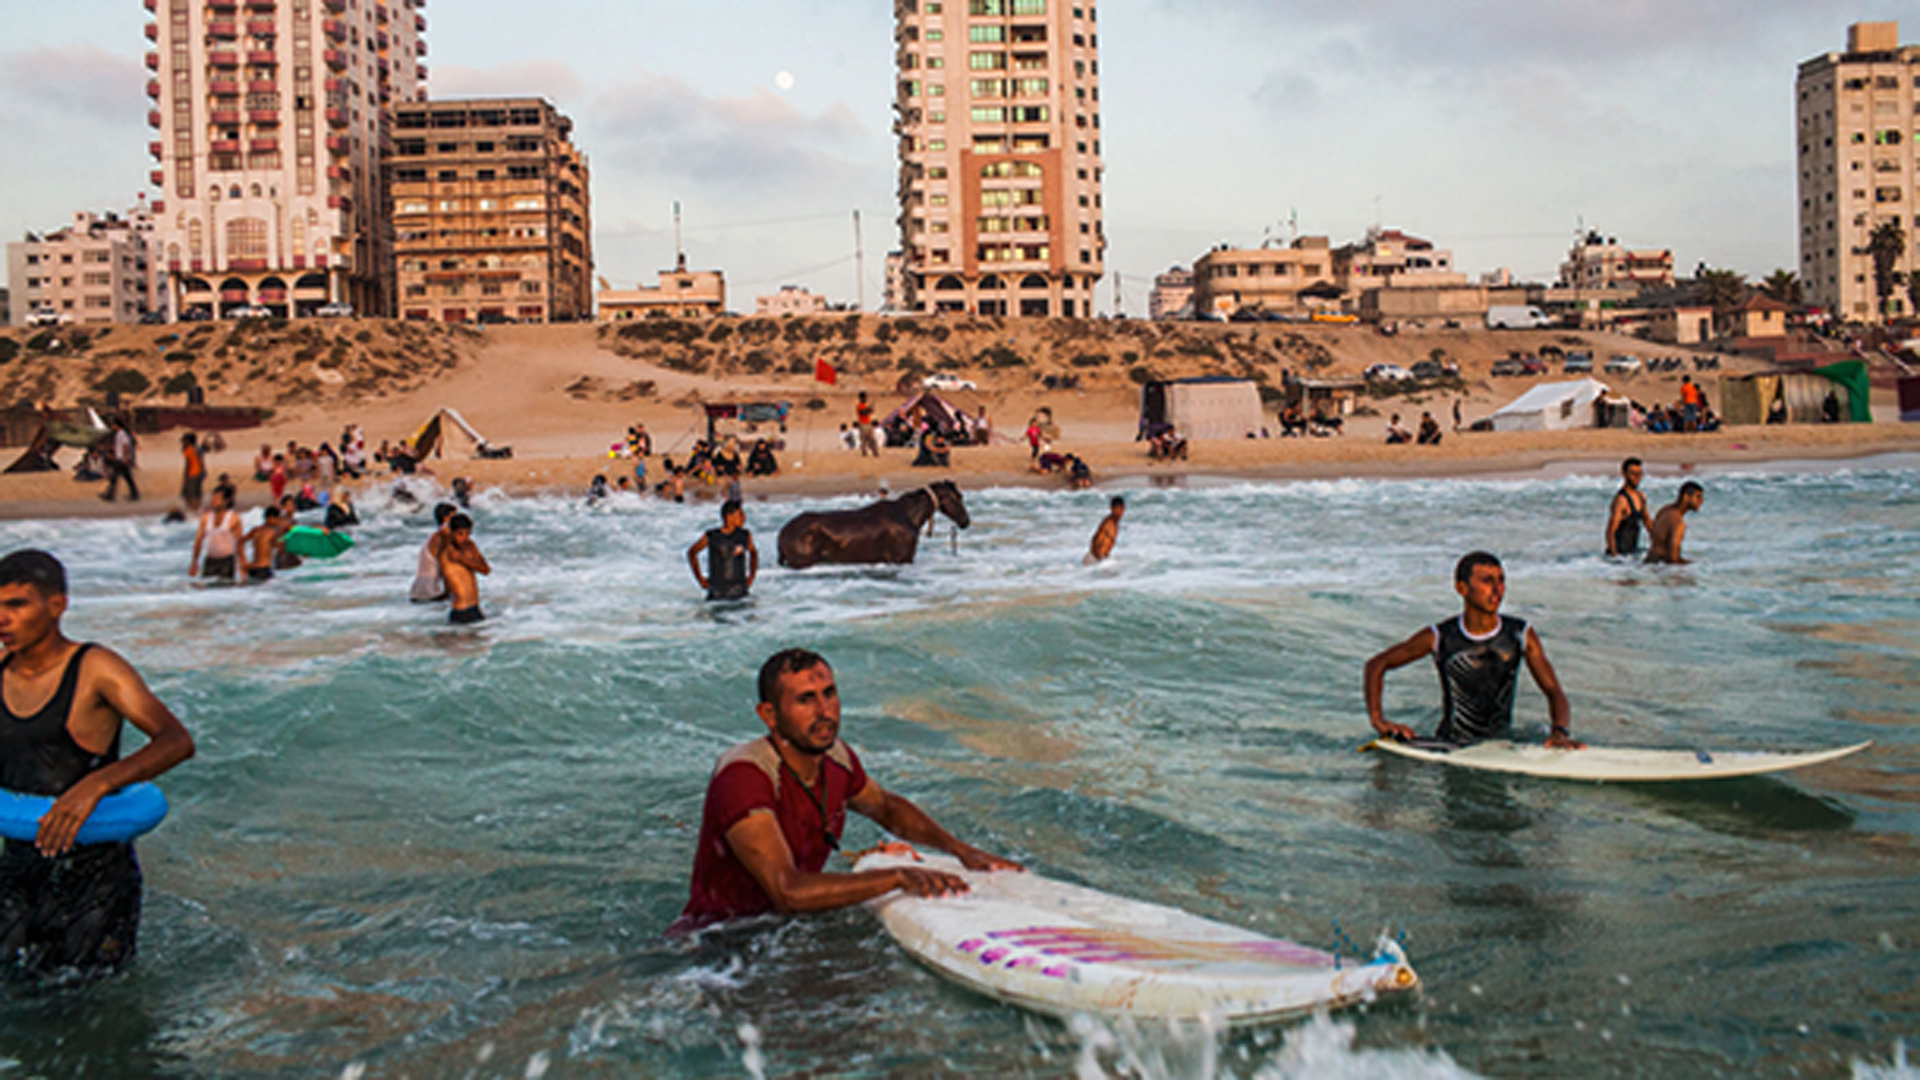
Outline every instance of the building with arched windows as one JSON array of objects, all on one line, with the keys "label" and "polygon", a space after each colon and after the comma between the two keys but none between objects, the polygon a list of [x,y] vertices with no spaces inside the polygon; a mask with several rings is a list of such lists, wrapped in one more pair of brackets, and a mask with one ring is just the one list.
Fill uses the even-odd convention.
[{"label": "building with arched windows", "polygon": [[896,0],[896,125],[900,161],[901,309],[926,313],[967,312],[986,315],[1088,317],[1094,313],[1095,290],[1105,270],[1097,17],[1091,0]]},{"label": "building with arched windows", "polygon": [[244,309],[294,317],[344,303],[363,314],[391,314],[395,286],[384,170],[392,107],[424,97],[424,0],[143,0],[154,19],[145,30],[155,49],[146,55],[154,168],[155,257],[169,273],[175,317],[222,317]]}]

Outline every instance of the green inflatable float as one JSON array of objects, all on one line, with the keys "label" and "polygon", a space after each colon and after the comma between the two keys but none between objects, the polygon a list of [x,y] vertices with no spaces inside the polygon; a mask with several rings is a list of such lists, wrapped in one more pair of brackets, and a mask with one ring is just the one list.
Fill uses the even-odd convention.
[{"label": "green inflatable float", "polygon": [[355,542],[346,534],[308,526],[295,526],[289,530],[284,540],[284,549],[290,553],[307,558],[329,559],[339,556],[352,548]]}]

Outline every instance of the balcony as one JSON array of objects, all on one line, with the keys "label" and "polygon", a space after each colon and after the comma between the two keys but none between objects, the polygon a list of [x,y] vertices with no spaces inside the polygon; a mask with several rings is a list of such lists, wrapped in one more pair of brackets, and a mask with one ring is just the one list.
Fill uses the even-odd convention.
[{"label": "balcony", "polygon": [[275,93],[278,88],[276,82],[271,79],[255,79],[248,82],[247,89],[250,94],[266,94]]},{"label": "balcony", "polygon": [[219,109],[211,112],[209,116],[210,123],[218,127],[228,128],[237,127],[241,121],[241,112],[236,109]]},{"label": "balcony", "polygon": [[343,80],[337,77],[329,76],[323,80],[323,87],[326,92],[331,93],[337,92],[343,89],[345,84]]},{"label": "balcony", "polygon": [[349,139],[344,136],[329,136],[326,141],[326,147],[329,153],[343,155],[349,153],[351,148]]},{"label": "balcony", "polygon": [[165,213],[166,205],[164,200],[151,200],[149,204],[150,212],[157,216]]},{"label": "balcony", "polygon": [[239,81],[229,79],[211,82],[209,86],[209,92],[216,97],[236,97],[241,93]]},{"label": "balcony", "polygon": [[336,70],[343,69],[346,65],[346,56],[342,51],[335,49],[326,49],[323,54],[323,59],[327,66]]},{"label": "balcony", "polygon": [[352,200],[350,196],[338,195],[328,195],[327,201],[328,208],[351,212],[352,207]]},{"label": "balcony", "polygon": [[272,67],[278,65],[279,59],[276,52],[269,50],[250,50],[247,54],[247,62],[251,65],[261,67]]},{"label": "balcony", "polygon": [[424,34],[427,30],[427,21],[425,15],[416,14],[415,21],[416,31]]},{"label": "balcony", "polygon": [[344,127],[348,124],[347,110],[340,108],[328,108],[325,112],[326,121],[330,127]]},{"label": "balcony", "polygon": [[146,86],[146,92],[147,96],[157,100],[160,95],[161,89],[161,83],[157,80],[149,80]]},{"label": "balcony", "polygon": [[341,41],[347,37],[347,30],[344,22],[339,19],[329,18],[322,21],[322,31],[330,40]]},{"label": "balcony", "polygon": [[162,121],[161,113],[157,109],[149,111],[147,119],[150,127],[157,129],[161,127]]},{"label": "balcony", "polygon": [[416,56],[426,56],[428,52],[428,43],[423,39],[417,39],[415,43],[415,50]]},{"label": "balcony", "polygon": [[212,21],[207,24],[207,36],[211,39],[222,41],[232,41],[238,37],[238,23],[230,20]]},{"label": "balcony", "polygon": [[252,12],[270,14],[276,10],[276,0],[245,0],[245,7]]},{"label": "balcony", "polygon": [[217,69],[230,69],[239,67],[239,56],[237,52],[221,51],[208,53],[208,61],[210,66]]},{"label": "balcony", "polygon": [[248,120],[256,125],[269,126],[276,126],[280,124],[281,118],[279,111],[275,109],[251,109],[248,113]]},{"label": "balcony", "polygon": [[240,142],[236,139],[227,139],[223,140],[214,140],[209,143],[209,152],[213,154],[220,154],[237,155],[240,151]]},{"label": "balcony", "polygon": [[390,35],[385,31],[378,31],[375,36],[375,43],[378,48],[384,50],[390,46]]},{"label": "balcony", "polygon": [[159,66],[159,54],[155,51],[149,51],[145,56],[145,66],[150,70],[158,71]]},{"label": "balcony", "polygon": [[380,58],[375,65],[381,75],[385,75],[389,73],[391,69],[391,64],[386,58]]},{"label": "balcony", "polygon": [[255,155],[277,153],[280,148],[279,140],[275,135],[266,137],[256,137],[249,140],[248,145],[248,152]]},{"label": "balcony", "polygon": [[157,12],[157,0],[143,0],[143,7],[150,12]]},{"label": "balcony", "polygon": [[148,40],[157,42],[158,32],[158,28],[157,23],[150,22],[145,25],[143,33]]},{"label": "balcony", "polygon": [[251,35],[258,37],[271,37],[277,34],[277,25],[272,19],[257,19],[248,21],[247,32]]},{"label": "balcony", "polygon": [[148,144],[149,154],[156,160],[162,159],[163,154],[163,144],[159,141],[153,141]]},{"label": "balcony", "polygon": [[344,14],[346,7],[346,0],[322,0],[322,5],[327,12],[337,15]]},{"label": "balcony", "polygon": [[352,177],[352,167],[343,165],[334,165],[327,168],[326,175],[329,180],[342,181],[350,181]]},{"label": "balcony", "polygon": [[150,172],[149,177],[152,186],[157,187],[165,187],[166,172],[162,169],[155,169]]}]

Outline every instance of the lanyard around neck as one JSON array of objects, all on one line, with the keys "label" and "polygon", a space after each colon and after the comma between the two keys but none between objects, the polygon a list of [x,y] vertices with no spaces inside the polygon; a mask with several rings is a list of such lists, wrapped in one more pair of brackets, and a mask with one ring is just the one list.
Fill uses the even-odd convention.
[{"label": "lanyard around neck", "polygon": [[769,740],[774,746],[782,768],[794,781],[806,795],[818,812],[823,833],[831,850],[837,852],[840,847],[838,836],[833,832],[829,823],[826,805],[827,775],[826,769],[827,761],[823,755],[818,794],[807,785],[779,751],[777,743],[771,734]]}]

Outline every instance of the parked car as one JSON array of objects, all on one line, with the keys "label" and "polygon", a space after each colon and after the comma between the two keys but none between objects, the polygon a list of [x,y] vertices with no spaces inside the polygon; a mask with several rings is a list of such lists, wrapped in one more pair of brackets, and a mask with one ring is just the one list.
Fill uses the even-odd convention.
[{"label": "parked car", "polygon": [[1489,373],[1494,376],[1517,376],[1525,374],[1525,367],[1523,361],[1516,357],[1509,357],[1494,361]]},{"label": "parked car", "polygon": [[977,390],[977,386],[974,382],[960,378],[948,372],[935,372],[925,377],[920,384],[926,389],[942,391]]},{"label": "parked car", "polygon": [[1416,362],[1410,370],[1414,378],[1424,380],[1435,380],[1447,377],[1457,377],[1460,373],[1459,365],[1449,362],[1442,362],[1429,359]]},{"label": "parked car", "polygon": [[1397,382],[1411,380],[1415,377],[1413,373],[1397,365],[1389,363],[1377,363],[1365,369],[1363,375],[1367,382]]},{"label": "parked car", "polygon": [[1532,356],[1526,356],[1521,359],[1522,373],[1528,376],[1534,376],[1546,374],[1549,370],[1548,364],[1540,358]]},{"label": "parked car", "polygon": [[50,307],[43,306],[35,308],[29,312],[25,319],[25,324],[31,327],[56,326],[72,322],[72,315],[60,312]]},{"label": "parked car", "polygon": [[1563,363],[1563,373],[1570,374],[1589,374],[1593,372],[1594,366],[1591,356],[1585,353],[1568,353]]},{"label": "parked car", "polygon": [[1510,329],[1541,329],[1553,326],[1556,320],[1535,306],[1509,306],[1497,305],[1490,308],[1486,317],[1486,325],[1489,330]]},{"label": "parked car", "polygon": [[315,316],[323,318],[353,318],[354,310],[350,304],[338,303],[330,303],[321,306],[314,311]]},{"label": "parked car", "polygon": [[250,306],[236,306],[228,309],[226,314],[229,319],[245,319],[268,318],[272,317],[272,312],[264,306],[254,305]]},{"label": "parked car", "polygon": [[1619,354],[1611,357],[1605,365],[1605,371],[1611,374],[1631,375],[1640,373],[1644,366],[1642,361],[1635,356],[1624,354]]}]

